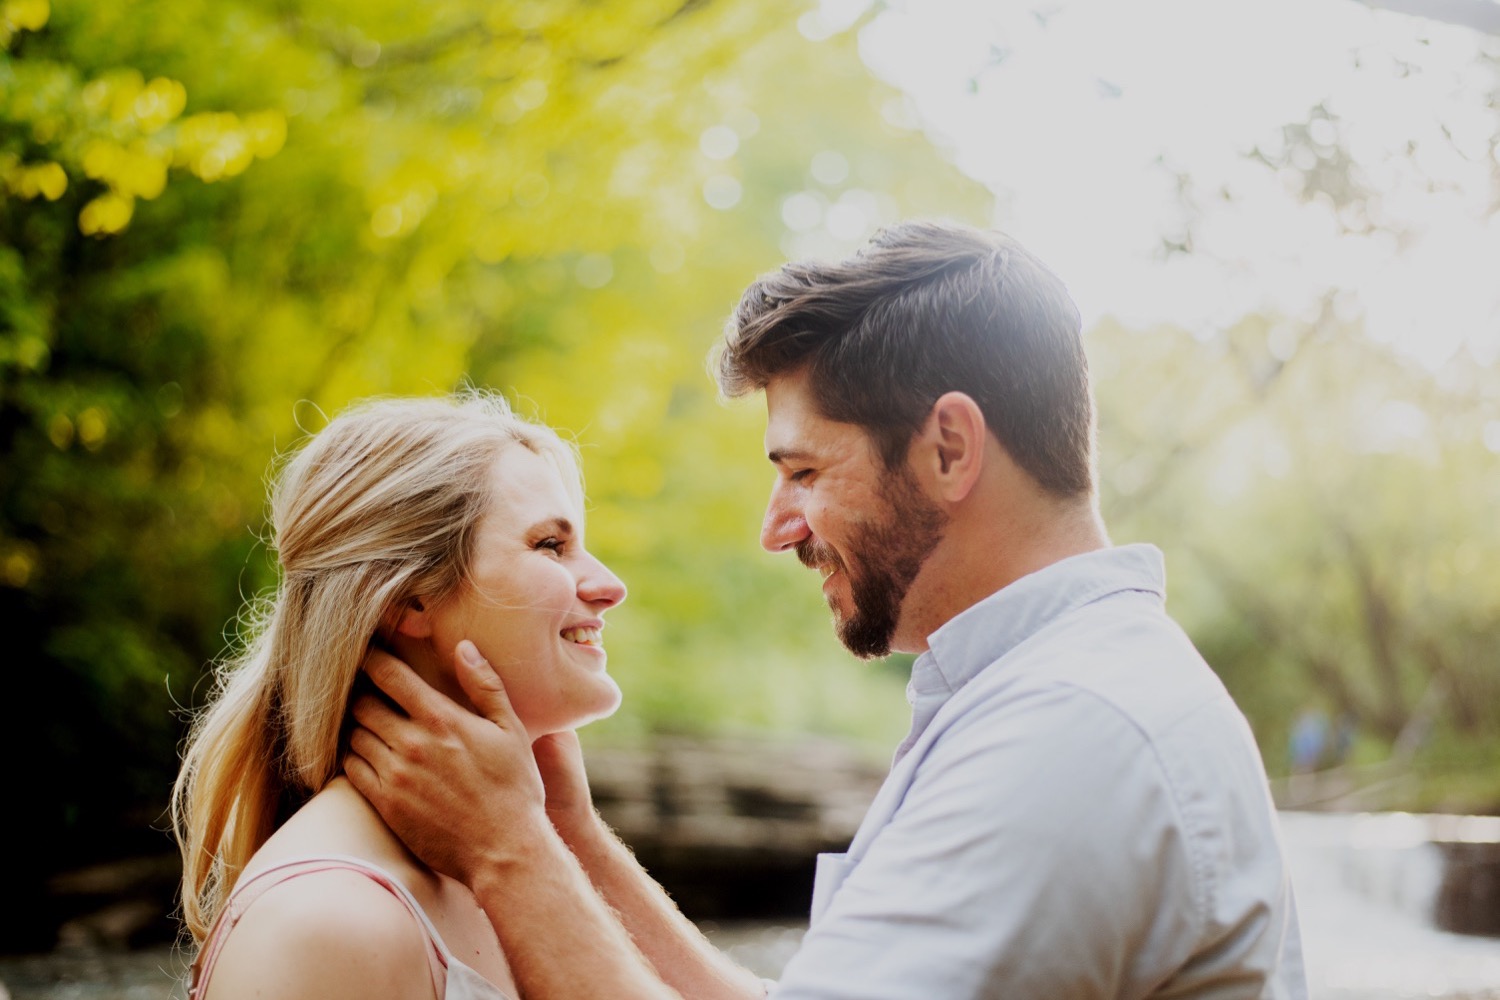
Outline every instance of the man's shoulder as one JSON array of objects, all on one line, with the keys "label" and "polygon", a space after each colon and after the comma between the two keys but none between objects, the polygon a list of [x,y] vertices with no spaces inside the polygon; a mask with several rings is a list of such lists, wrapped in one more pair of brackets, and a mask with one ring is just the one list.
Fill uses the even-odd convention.
[{"label": "man's shoulder", "polygon": [[1150,602],[1115,599],[1066,615],[986,667],[956,694],[932,728],[933,744],[962,742],[980,756],[1036,754],[1052,757],[1065,753],[1085,766],[1090,758],[1138,757],[1138,780],[1161,780],[1191,794],[1201,769],[1183,764],[1194,759],[1258,770],[1259,754],[1247,723],[1227,690],[1176,623]]},{"label": "man's shoulder", "polygon": [[1052,698],[1053,708],[1086,711],[1088,703],[1097,703],[1130,719],[1149,739],[1165,733],[1185,716],[1202,711],[1238,713],[1223,684],[1182,629],[1151,594],[1116,593],[1062,615],[975,676],[972,695],[977,710],[992,710],[1012,699],[1029,697],[1027,693],[1045,689],[1070,691],[1072,698]]}]

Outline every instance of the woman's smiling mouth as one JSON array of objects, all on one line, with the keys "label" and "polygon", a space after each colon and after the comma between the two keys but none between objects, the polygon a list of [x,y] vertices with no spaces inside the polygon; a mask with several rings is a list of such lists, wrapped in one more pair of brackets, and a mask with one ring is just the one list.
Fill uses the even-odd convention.
[{"label": "woman's smiling mouth", "polygon": [[561,637],[576,644],[598,648],[602,645],[602,627],[574,627],[561,631]]}]

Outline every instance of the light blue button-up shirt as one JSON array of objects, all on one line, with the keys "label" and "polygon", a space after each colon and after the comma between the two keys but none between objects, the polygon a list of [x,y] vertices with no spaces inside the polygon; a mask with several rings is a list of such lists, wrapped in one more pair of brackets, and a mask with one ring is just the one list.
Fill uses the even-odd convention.
[{"label": "light blue button-up shirt", "polygon": [[1249,727],[1220,682],[1165,611],[1163,557],[1152,545],[1129,545],[1072,557],[1016,581],[943,625],[916,662],[908,689],[913,725],[847,854],[820,856],[809,932],[772,993],[776,1000],[943,1000],[966,998],[1077,1000],[1144,996],[1304,999],[1306,987],[1293,900],[1263,767]]}]

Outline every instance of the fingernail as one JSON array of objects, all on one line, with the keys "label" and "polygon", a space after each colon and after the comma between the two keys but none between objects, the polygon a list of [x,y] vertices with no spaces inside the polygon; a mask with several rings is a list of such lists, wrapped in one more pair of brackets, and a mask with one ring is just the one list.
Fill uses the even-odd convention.
[{"label": "fingernail", "polygon": [[470,641],[466,639],[459,642],[457,647],[459,654],[469,666],[481,666],[485,662],[474,644]]}]

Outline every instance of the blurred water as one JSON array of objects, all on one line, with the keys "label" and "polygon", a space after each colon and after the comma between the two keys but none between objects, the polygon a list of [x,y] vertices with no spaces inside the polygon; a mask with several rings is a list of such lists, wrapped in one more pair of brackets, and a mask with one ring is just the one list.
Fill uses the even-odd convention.
[{"label": "blurred water", "polygon": [[0,1000],[186,1000],[182,983],[186,962],[175,950],[163,947],[130,952],[62,951],[44,955],[0,957]]},{"label": "blurred water", "polygon": [[778,976],[799,946],[805,930],[805,924],[770,921],[735,921],[723,923],[706,922],[699,925],[708,939],[742,966],[762,977],[774,979]]},{"label": "blurred water", "polygon": [[1311,996],[1316,1000],[1415,1000],[1419,998],[1500,998],[1500,939],[1447,933],[1433,927],[1433,912],[1444,869],[1440,849],[1428,841],[1430,823],[1426,818],[1402,814],[1354,814],[1282,813],[1281,822],[1302,923]]},{"label": "blurred water", "polygon": [[[1302,921],[1312,1000],[1500,1000],[1500,939],[1451,934],[1433,928],[1433,905],[1443,873],[1440,851],[1426,839],[1431,825],[1425,818],[1395,814],[1282,813],[1282,827]],[[89,952],[0,958],[0,999],[32,1000],[183,1000],[179,979],[186,962],[180,954],[166,948],[123,954]],[[798,946],[805,926],[800,921],[704,923],[703,928],[713,942],[760,975],[775,978]]]}]

